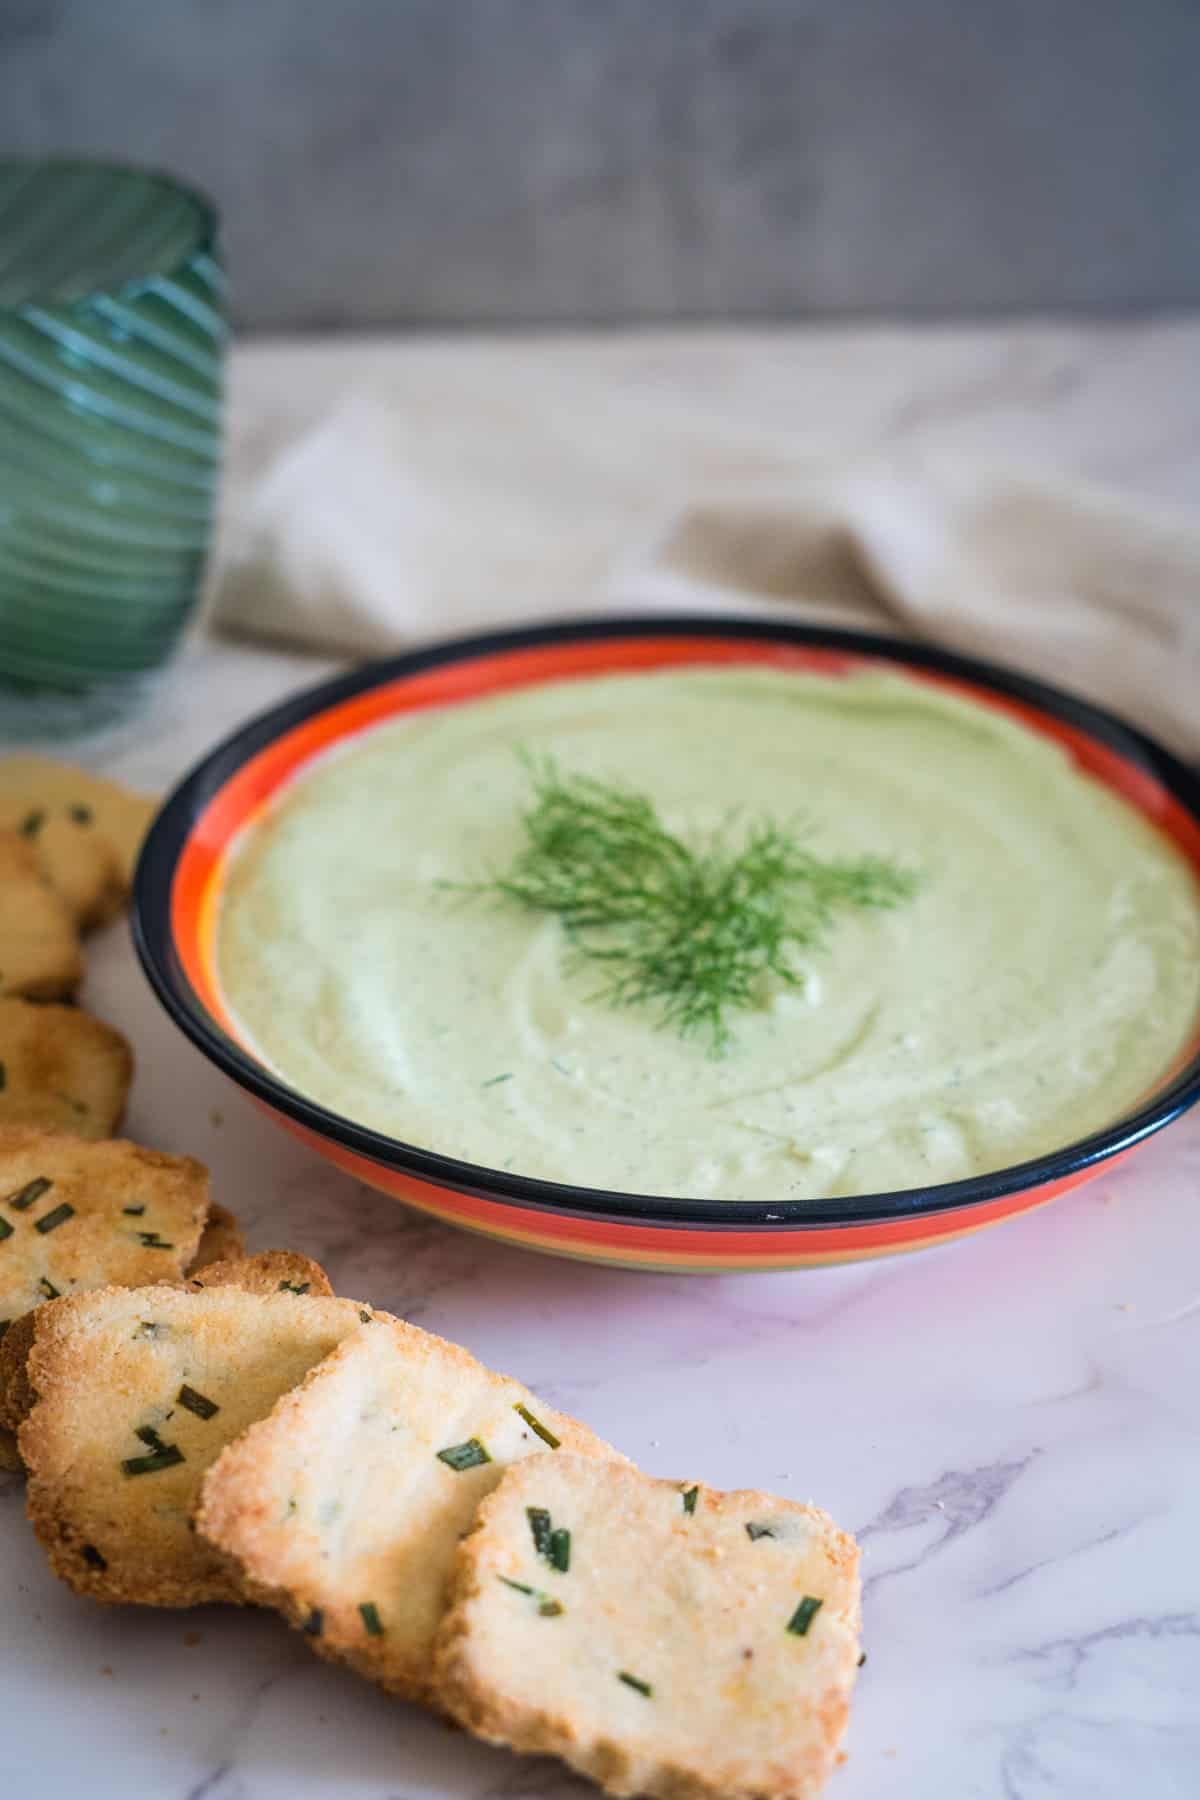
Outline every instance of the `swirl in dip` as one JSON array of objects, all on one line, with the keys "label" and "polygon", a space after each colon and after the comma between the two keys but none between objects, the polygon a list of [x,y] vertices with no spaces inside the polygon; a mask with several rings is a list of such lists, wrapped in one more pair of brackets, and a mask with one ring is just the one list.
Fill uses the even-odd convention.
[{"label": "swirl in dip", "polygon": [[[875,672],[841,678],[759,669],[694,669],[540,685],[382,725],[303,771],[238,848],[221,903],[217,961],[227,1007],[247,1042],[289,1085],[334,1111],[414,1145],[529,1176],[627,1192],[727,1199],[791,1199],[920,1187],[1019,1163],[1114,1122],[1161,1079],[1195,1032],[1200,1011],[1200,891],[1186,862],[1129,805],[1075,768],[1058,746],[1001,713],[915,679]],[[557,919],[450,894],[439,883],[469,881],[511,863],[530,792],[517,749],[554,756],[564,771],[624,781],[649,795],[673,832],[710,832],[732,813],[805,824],[807,842],[822,855],[882,854],[922,873],[919,894],[893,911],[841,915],[824,949],[805,958],[801,987],[765,982],[757,1010],[732,1014],[733,1044],[723,1058],[656,1025],[655,1014],[595,1003],[595,971],[573,962]]]}]

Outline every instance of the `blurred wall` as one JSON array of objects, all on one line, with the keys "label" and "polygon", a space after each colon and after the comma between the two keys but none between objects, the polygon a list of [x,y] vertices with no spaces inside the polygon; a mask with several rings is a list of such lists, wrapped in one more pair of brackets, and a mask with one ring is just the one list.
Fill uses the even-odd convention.
[{"label": "blurred wall", "polygon": [[0,149],[107,152],[189,173],[221,202],[241,322],[254,327],[566,321],[1058,308],[1120,309],[1200,303],[1200,0],[0,0]]}]

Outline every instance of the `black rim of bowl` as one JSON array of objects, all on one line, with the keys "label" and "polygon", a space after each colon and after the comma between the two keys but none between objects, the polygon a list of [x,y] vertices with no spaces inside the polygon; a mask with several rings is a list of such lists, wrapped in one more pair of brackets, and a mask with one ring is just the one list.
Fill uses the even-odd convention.
[{"label": "black rim of bowl", "polygon": [[592,640],[701,636],[841,651],[962,680],[1076,728],[1153,777],[1200,823],[1200,777],[1150,737],[1103,709],[1015,670],[895,638],[825,627],[710,614],[603,616],[484,633],[439,642],[390,659],[367,663],[296,695],[239,727],[203,759],[169,796],[148,835],[135,877],[131,925],[137,954],[154,991],[174,1022],[219,1068],[245,1089],[316,1135],[383,1167],[429,1184],[509,1206],[591,1220],[694,1229],[783,1231],[899,1222],[985,1204],[1008,1195],[1058,1182],[1123,1152],[1174,1120],[1200,1098],[1200,1053],[1150,1100],[1102,1131],[1020,1164],[952,1182],[896,1191],[811,1200],[722,1201],[624,1193],[542,1180],[459,1160],[364,1127],[291,1089],[225,1034],[192,990],[174,948],[169,917],[176,865],[198,816],[243,764],[279,737],[323,711],[379,686],[433,668],[517,649]]}]

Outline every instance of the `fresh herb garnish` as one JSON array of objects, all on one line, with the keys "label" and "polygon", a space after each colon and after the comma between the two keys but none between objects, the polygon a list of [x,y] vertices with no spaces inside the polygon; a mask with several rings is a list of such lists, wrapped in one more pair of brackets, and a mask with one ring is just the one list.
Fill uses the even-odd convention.
[{"label": "fresh herb garnish", "polygon": [[155,1231],[140,1231],[135,1233],[143,1247],[165,1250],[175,1249],[174,1243],[163,1241]]},{"label": "fresh herb garnish", "polygon": [[45,821],[45,810],[37,809],[27,814],[21,822],[18,829],[23,836],[31,838],[37,835]]},{"label": "fresh herb garnish", "polygon": [[824,1603],[822,1599],[807,1595],[802,1598],[787,1625],[787,1631],[798,1636],[807,1636],[812,1621]]},{"label": "fresh herb garnish", "polygon": [[556,1528],[551,1532],[546,1552],[546,1559],[553,1568],[564,1573],[569,1570],[571,1536],[570,1531],[564,1528]]},{"label": "fresh herb garnish", "polygon": [[682,1493],[682,1503],[685,1514],[691,1515],[695,1512],[698,1496],[698,1486],[693,1485]]},{"label": "fresh herb garnish", "polygon": [[513,1076],[511,1072],[499,1074],[481,1083],[481,1087],[485,1089],[511,1080]]},{"label": "fresh herb garnish", "polygon": [[75,823],[82,826],[91,824],[94,816],[91,808],[83,804],[74,804],[68,810],[70,819]]},{"label": "fresh herb garnish", "polygon": [[60,1292],[48,1278],[43,1276],[38,1283],[39,1290],[47,1301],[61,1296]]},{"label": "fresh herb garnish", "polygon": [[745,1529],[749,1538],[753,1542],[763,1538],[773,1538],[777,1535],[770,1526],[750,1521],[746,1523]]},{"label": "fresh herb garnish", "polygon": [[307,1282],[297,1284],[284,1280],[279,1283],[278,1292],[287,1291],[297,1295],[303,1295],[309,1291],[311,1283]]},{"label": "fresh herb garnish", "polygon": [[367,1324],[375,1322],[374,1315],[366,1310],[360,1309],[358,1315],[361,1322]]},{"label": "fresh herb garnish", "polygon": [[75,1209],[69,1203],[63,1202],[47,1214],[35,1221],[35,1229],[39,1234],[46,1235],[75,1215]]},{"label": "fresh herb garnish", "polygon": [[465,892],[488,896],[559,917],[579,961],[596,965],[604,978],[591,998],[618,1007],[647,1005],[657,1010],[661,1023],[685,1034],[704,1033],[717,1054],[729,1044],[728,1013],[759,1005],[767,976],[791,987],[803,984],[794,953],[820,946],[840,912],[893,907],[916,892],[916,877],[885,858],[823,859],[804,846],[796,831],[769,820],[753,824],[735,840],[730,828],[690,841],[667,830],[650,798],[623,785],[560,771],[553,759],[526,758],[534,796],[522,819],[524,841],[508,869],[482,882],[448,884]]},{"label": "fresh herb garnish", "polygon": [[146,1209],[144,1204],[140,1205],[127,1207],[122,1209],[123,1214],[127,1216],[140,1216],[144,1215]]},{"label": "fresh herb garnish", "polygon": [[220,1411],[219,1405],[186,1384],[182,1384],[177,1397],[177,1403],[203,1420],[209,1420]]},{"label": "fresh herb garnish", "polygon": [[626,1685],[648,1698],[653,1696],[653,1689],[651,1685],[626,1671],[618,1671],[617,1679]]},{"label": "fresh herb garnish", "polygon": [[13,1235],[15,1229],[10,1222],[0,1216],[0,1242]]},{"label": "fresh herb garnish", "polygon": [[436,1453],[438,1459],[457,1472],[488,1463],[492,1460],[490,1454],[478,1438],[473,1437],[463,1443],[445,1448]]},{"label": "fresh herb garnish", "polygon": [[153,1339],[166,1334],[166,1326],[160,1323],[146,1320],[141,1320],[132,1334],[134,1340],[143,1339]]},{"label": "fresh herb garnish", "polygon": [[359,1604],[359,1609],[367,1635],[378,1636],[384,1635],[384,1627],[380,1619],[376,1604],[372,1602]]},{"label": "fresh herb garnish", "polygon": [[542,1556],[546,1554],[550,1539],[552,1527],[551,1513],[543,1508],[527,1507],[526,1511],[536,1552]]},{"label": "fresh herb garnish", "polygon": [[547,1617],[559,1616],[565,1611],[560,1601],[540,1590],[500,1574],[497,1579],[515,1591],[534,1599],[538,1616]]},{"label": "fresh herb garnish", "polygon": [[144,1428],[135,1433],[145,1442],[152,1443],[153,1447],[147,1455],[122,1461],[120,1466],[125,1475],[131,1477],[154,1473],[185,1462],[185,1458],[182,1452],[176,1445],[164,1443],[148,1428]]},{"label": "fresh herb garnish", "polygon": [[552,1449],[560,1448],[561,1440],[536,1418],[528,1408],[520,1403],[516,1403],[514,1409],[542,1441]]},{"label": "fresh herb garnish", "polygon": [[320,1636],[323,1630],[323,1610],[318,1608],[313,1608],[310,1612],[301,1629],[305,1635]]},{"label": "fresh herb garnish", "polygon": [[39,1177],[30,1181],[10,1196],[8,1203],[14,1210],[21,1211],[27,1210],[31,1206],[53,1185],[49,1178]]},{"label": "fresh herb garnish", "polygon": [[81,1547],[81,1558],[88,1567],[101,1571],[107,1570],[108,1565],[107,1560],[95,1546],[90,1544],[86,1544]]}]

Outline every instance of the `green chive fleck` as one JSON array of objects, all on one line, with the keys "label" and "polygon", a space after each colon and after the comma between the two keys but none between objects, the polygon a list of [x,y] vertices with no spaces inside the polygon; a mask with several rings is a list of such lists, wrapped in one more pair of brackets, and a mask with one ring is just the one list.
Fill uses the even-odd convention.
[{"label": "green chive fleck", "polygon": [[501,1575],[497,1578],[505,1585],[516,1591],[528,1596],[533,1596],[535,1591],[531,1586]]},{"label": "green chive fleck", "polygon": [[506,1072],[498,1075],[483,1082],[481,1086],[485,1089],[511,1080],[513,1077],[511,1072]]},{"label": "green chive fleck", "polygon": [[0,1217],[0,1242],[14,1234],[14,1228],[11,1223],[2,1217]]},{"label": "green chive fleck", "polygon": [[824,1603],[822,1599],[806,1595],[801,1600],[786,1627],[787,1631],[795,1635],[804,1636],[808,1633],[811,1623]]},{"label": "green chive fleck", "polygon": [[374,1323],[375,1321],[373,1314],[365,1310],[360,1309],[359,1314],[360,1321],[365,1324]]},{"label": "green chive fleck", "polygon": [[176,1445],[163,1444],[145,1456],[123,1460],[120,1466],[125,1475],[131,1477],[158,1472],[164,1469],[183,1463],[186,1459]]},{"label": "green chive fleck", "polygon": [[535,1601],[538,1615],[542,1617],[554,1617],[562,1615],[564,1608],[558,1600],[531,1586],[501,1575],[497,1578],[505,1585],[517,1592],[529,1597]]},{"label": "green chive fleck", "polygon": [[747,1522],[745,1528],[748,1536],[752,1542],[765,1538],[774,1538],[776,1534],[770,1526],[754,1522]]},{"label": "green chive fleck", "polygon": [[311,1636],[321,1636],[323,1629],[323,1609],[313,1608],[302,1627],[303,1634]]},{"label": "green chive fleck", "polygon": [[694,1485],[682,1493],[682,1503],[685,1514],[692,1515],[695,1511],[698,1498],[698,1486]]},{"label": "green chive fleck", "polygon": [[50,1178],[40,1177],[32,1180],[9,1197],[8,1203],[14,1210],[23,1211],[29,1209],[52,1185]]},{"label": "green chive fleck", "polygon": [[375,1602],[360,1603],[359,1609],[367,1634],[373,1636],[384,1636],[384,1628],[379,1616]]},{"label": "green chive fleck", "polygon": [[40,1292],[46,1300],[52,1300],[60,1296],[60,1292],[48,1278],[41,1277],[38,1284]]},{"label": "green chive fleck", "polygon": [[540,1555],[545,1556],[550,1540],[552,1527],[551,1514],[545,1508],[528,1507],[526,1511],[536,1552]]},{"label": "green chive fleck", "polygon": [[618,1680],[648,1698],[653,1696],[653,1690],[652,1686],[626,1671],[619,1671],[617,1675]]},{"label": "green chive fleck", "polygon": [[221,1410],[218,1405],[185,1383],[177,1394],[177,1402],[202,1420],[209,1420]]},{"label": "green chive fleck", "polygon": [[132,1335],[135,1340],[142,1339],[153,1339],[166,1334],[167,1327],[159,1323],[144,1320],[140,1321]]},{"label": "green chive fleck", "polygon": [[35,1221],[35,1229],[39,1234],[46,1235],[64,1223],[75,1214],[75,1209],[68,1203],[64,1202],[42,1217]]},{"label": "green chive fleck", "polygon": [[107,1570],[108,1565],[106,1559],[96,1547],[90,1544],[85,1544],[81,1549],[82,1560],[88,1567],[101,1571]]},{"label": "green chive fleck", "polygon": [[93,819],[93,812],[89,806],[82,804],[75,804],[69,808],[69,816],[73,823],[83,826],[91,824]]},{"label": "green chive fleck", "polygon": [[564,1528],[556,1528],[550,1535],[546,1557],[551,1566],[560,1572],[568,1572],[570,1563],[570,1548],[571,1536],[570,1531]]},{"label": "green chive fleck", "polygon": [[144,1247],[163,1250],[170,1250],[175,1248],[174,1243],[163,1241],[155,1231],[140,1231],[135,1234]]},{"label": "green chive fleck", "polygon": [[561,1440],[557,1437],[533,1415],[531,1411],[521,1403],[517,1403],[514,1409],[537,1435],[544,1442],[552,1449],[560,1447]]},{"label": "green chive fleck", "polygon": [[132,1206],[122,1209],[124,1215],[129,1216],[140,1216],[144,1215],[146,1209],[144,1204],[136,1206]]},{"label": "green chive fleck", "polygon": [[30,838],[36,836],[45,821],[45,812],[41,809],[36,809],[25,816],[19,827],[20,833],[24,836]]},{"label": "green chive fleck", "polygon": [[489,1463],[492,1459],[482,1442],[477,1437],[472,1437],[462,1444],[450,1446],[437,1452],[436,1457],[456,1472],[461,1472],[473,1467]]},{"label": "green chive fleck", "polygon": [[280,1282],[278,1292],[287,1291],[297,1295],[302,1295],[308,1292],[311,1284],[308,1282],[297,1284],[285,1280]]},{"label": "green chive fleck", "polygon": [[135,1436],[153,1449],[162,1449],[163,1442],[154,1426],[143,1426],[135,1429]]}]

